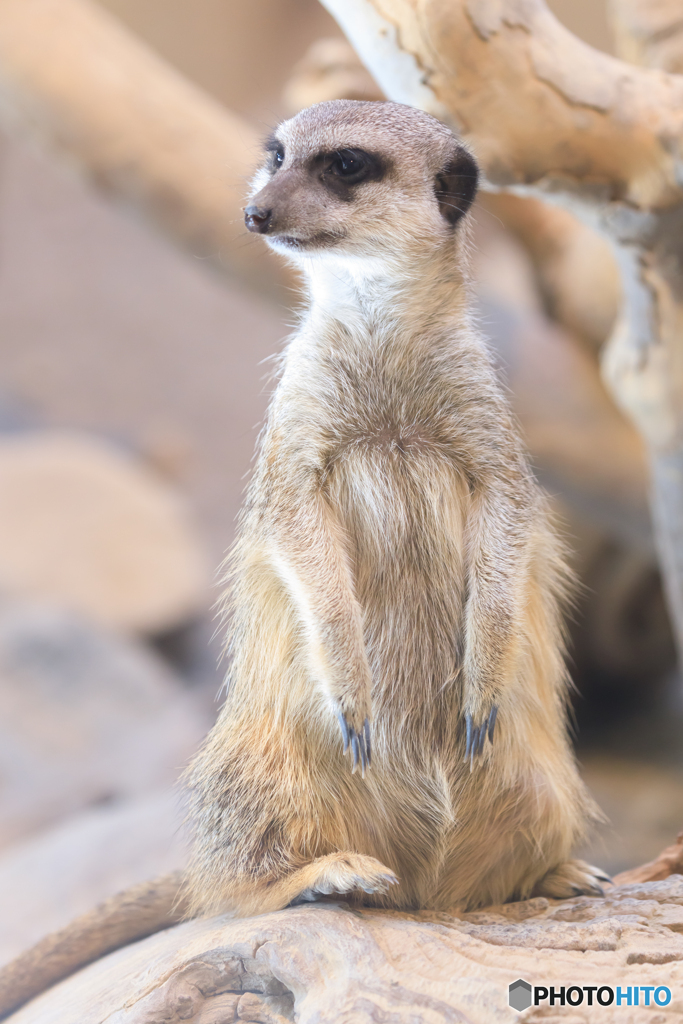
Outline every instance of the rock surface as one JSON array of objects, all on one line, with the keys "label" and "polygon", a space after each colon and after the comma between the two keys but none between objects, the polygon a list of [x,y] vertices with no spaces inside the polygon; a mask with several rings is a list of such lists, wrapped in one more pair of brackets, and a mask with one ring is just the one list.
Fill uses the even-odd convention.
[{"label": "rock surface", "polygon": [[87,809],[44,831],[0,852],[0,965],[10,961],[47,934],[58,930],[114,893],[183,867],[188,856],[181,825],[180,795],[174,790],[162,790],[141,797]]},{"label": "rock surface", "polygon": [[[303,906],[256,918],[232,921],[221,918],[187,922],[107,956],[47,992],[9,1018],[11,1024],[160,1024],[192,1019],[193,1024],[228,1024],[234,1020],[266,1024],[447,1024],[488,1024],[517,1021],[571,1024],[669,1024],[683,1018],[683,877],[674,875],[665,880],[616,888],[602,900],[584,897],[558,902],[536,899],[458,916],[354,911],[341,904]],[[531,1007],[520,1015],[508,1005],[508,985],[521,977],[532,985],[623,986],[670,986],[673,998],[667,1006]]]},{"label": "rock surface", "polygon": [[0,591],[8,595],[49,600],[84,613],[104,624],[141,632],[160,632],[171,629],[204,609],[208,603],[208,572],[203,553],[179,496],[150,470],[106,443],[85,435],[50,432],[34,432],[0,438]]},{"label": "rock surface", "polygon": [[76,615],[45,606],[21,605],[0,606],[0,848],[87,806],[146,793],[172,784],[206,732],[209,717],[197,709],[195,696],[186,690],[160,659],[138,644],[94,625]]}]

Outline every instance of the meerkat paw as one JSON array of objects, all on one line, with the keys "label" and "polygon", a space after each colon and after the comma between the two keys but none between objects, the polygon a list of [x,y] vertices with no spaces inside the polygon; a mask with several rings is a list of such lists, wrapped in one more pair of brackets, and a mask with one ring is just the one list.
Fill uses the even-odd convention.
[{"label": "meerkat paw", "polygon": [[352,775],[359,766],[364,779],[366,770],[371,767],[371,726],[368,716],[360,723],[352,724],[343,710],[339,710],[337,716],[342,735],[343,747],[343,754],[349,753],[352,759]]},{"label": "meerkat paw", "polygon": [[398,884],[398,879],[393,871],[371,856],[349,853],[342,853],[323,857],[309,865],[308,869],[312,876],[307,886],[299,894],[296,901],[314,901],[319,895],[346,894],[356,891],[360,891],[370,894],[385,894],[391,886]]},{"label": "meerkat paw", "polygon": [[230,909],[235,917],[245,917],[281,910],[288,906],[317,900],[321,896],[367,893],[381,896],[399,881],[393,871],[373,857],[349,852],[338,852],[322,856],[281,877],[260,878],[255,884],[253,880],[230,894],[228,898]]},{"label": "meerkat paw", "polygon": [[493,704],[487,714],[482,720],[480,716],[475,724],[474,716],[468,711],[465,715],[466,741],[464,761],[470,761],[470,770],[472,770],[476,761],[482,756],[487,735],[490,744],[493,744],[494,733],[498,710],[497,705]]},{"label": "meerkat paw", "polygon": [[601,869],[588,864],[581,860],[570,860],[560,865],[552,870],[537,882],[532,892],[532,896],[543,896],[548,898],[563,899],[582,895],[595,896],[604,896],[604,891],[601,883],[612,883],[611,878]]}]

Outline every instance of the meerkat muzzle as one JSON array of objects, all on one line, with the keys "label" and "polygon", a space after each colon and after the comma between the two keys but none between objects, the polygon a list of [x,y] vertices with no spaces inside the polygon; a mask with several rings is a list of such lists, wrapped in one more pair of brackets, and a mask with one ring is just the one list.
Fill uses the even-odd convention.
[{"label": "meerkat muzzle", "polygon": [[250,232],[259,233],[265,233],[268,231],[272,217],[272,210],[263,208],[252,204],[245,208],[245,225]]}]

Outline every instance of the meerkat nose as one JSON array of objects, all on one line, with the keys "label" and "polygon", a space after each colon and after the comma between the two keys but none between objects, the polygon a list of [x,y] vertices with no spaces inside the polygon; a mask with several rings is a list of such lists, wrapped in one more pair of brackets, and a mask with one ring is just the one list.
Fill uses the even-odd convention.
[{"label": "meerkat nose", "polygon": [[267,232],[270,222],[272,214],[272,210],[262,208],[252,204],[246,207],[245,212],[245,224],[248,230],[252,232],[261,233]]}]

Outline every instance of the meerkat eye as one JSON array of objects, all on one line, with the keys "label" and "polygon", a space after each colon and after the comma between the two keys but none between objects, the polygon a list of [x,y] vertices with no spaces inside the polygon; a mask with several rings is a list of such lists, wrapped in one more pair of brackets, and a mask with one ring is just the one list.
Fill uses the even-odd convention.
[{"label": "meerkat eye", "polygon": [[343,149],[334,153],[327,170],[331,174],[338,178],[343,180],[345,184],[355,184],[368,179],[377,177],[377,161],[370,155],[361,150],[351,149]]},{"label": "meerkat eye", "polygon": [[284,162],[285,156],[285,149],[274,132],[264,141],[264,149],[268,156],[268,163],[267,165],[272,173],[276,172],[280,168]]},{"label": "meerkat eye", "polygon": [[355,176],[364,169],[364,163],[361,157],[351,151],[346,151],[342,150],[338,154],[331,166],[332,171],[340,176],[347,177]]}]

